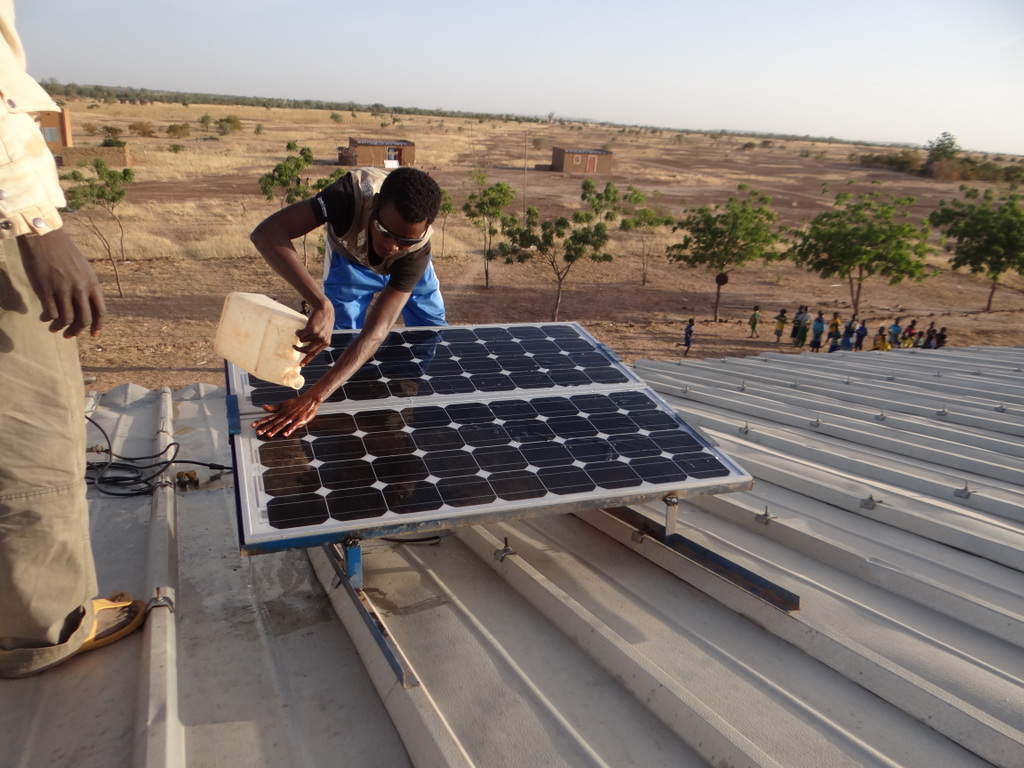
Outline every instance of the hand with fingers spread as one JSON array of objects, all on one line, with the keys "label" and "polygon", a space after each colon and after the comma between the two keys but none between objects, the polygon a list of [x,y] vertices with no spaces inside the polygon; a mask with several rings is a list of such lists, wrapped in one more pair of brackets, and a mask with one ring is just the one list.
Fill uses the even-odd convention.
[{"label": "hand with fingers spread", "polygon": [[321,401],[307,392],[297,397],[286,400],[277,405],[263,404],[264,410],[271,414],[253,422],[252,426],[259,437],[273,438],[278,437],[289,437],[298,429],[304,426],[316,416]]}]

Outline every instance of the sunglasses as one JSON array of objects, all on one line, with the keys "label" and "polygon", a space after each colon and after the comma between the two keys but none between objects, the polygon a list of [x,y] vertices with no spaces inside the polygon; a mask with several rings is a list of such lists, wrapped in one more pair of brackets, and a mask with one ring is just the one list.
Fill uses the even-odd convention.
[{"label": "sunglasses", "polygon": [[392,232],[381,223],[378,211],[374,211],[371,220],[376,230],[381,236],[392,240],[402,247],[410,247],[422,242],[426,237],[426,233],[418,238],[411,238],[398,236]]}]

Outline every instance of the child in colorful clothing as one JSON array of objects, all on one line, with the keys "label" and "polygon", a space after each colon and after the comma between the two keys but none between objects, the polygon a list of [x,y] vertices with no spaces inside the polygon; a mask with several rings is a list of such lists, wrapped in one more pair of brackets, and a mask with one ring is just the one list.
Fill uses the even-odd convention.
[{"label": "child in colorful clothing", "polygon": [[760,317],[759,305],[754,305],[752,314],[749,319],[748,323],[751,329],[750,338],[758,338],[759,336],[757,330]]},{"label": "child in colorful clothing", "polygon": [[676,346],[681,346],[685,347],[683,357],[687,357],[691,349],[693,337],[695,329],[695,319],[691,318],[684,330],[684,338],[682,343],[677,343]]},{"label": "child in colorful clothing", "polygon": [[890,350],[892,347],[888,339],[885,327],[881,326],[874,338],[874,350],[885,351]]},{"label": "child in colorful clothing", "polygon": [[842,320],[838,312],[834,312],[832,319],[828,323],[828,339],[836,339],[840,338],[843,325]]},{"label": "child in colorful clothing", "polygon": [[819,311],[817,316],[812,325],[811,334],[810,348],[812,352],[820,352],[822,341],[822,337],[826,328],[826,323],[823,316],[823,312]]},{"label": "child in colorful clothing", "polygon": [[861,323],[855,332],[854,351],[862,351],[865,338],[867,337],[868,331],[866,324]]},{"label": "child in colorful clothing", "polygon": [[788,322],[785,309],[781,309],[779,314],[774,318],[775,322],[775,328],[774,332],[776,339],[776,343],[780,343],[784,328]]}]

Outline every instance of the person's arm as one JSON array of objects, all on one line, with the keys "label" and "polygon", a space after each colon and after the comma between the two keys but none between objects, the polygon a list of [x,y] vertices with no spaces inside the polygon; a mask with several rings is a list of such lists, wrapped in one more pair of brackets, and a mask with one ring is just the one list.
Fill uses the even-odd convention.
[{"label": "person's arm", "polygon": [[313,419],[322,403],[372,357],[397,321],[411,294],[385,286],[369,309],[363,329],[324,376],[302,394],[277,405],[263,405],[264,409],[272,414],[252,423],[256,432],[260,437],[290,436],[293,432]]},{"label": "person's arm", "polygon": [[309,200],[298,202],[276,212],[261,222],[251,234],[251,240],[270,266],[289,283],[310,306],[311,314],[305,327],[297,333],[299,343],[295,348],[305,355],[299,365],[305,366],[329,345],[334,323],[334,307],[325,295],[320,285],[302,264],[292,241],[301,237],[320,226]]},{"label": "person's arm", "polygon": [[28,278],[43,307],[40,321],[49,323],[49,330],[56,333],[62,330],[65,338],[77,336],[84,328],[89,327],[91,336],[98,336],[102,327],[105,307],[102,291],[95,273],[88,261],[62,227],[43,234],[21,236],[17,238]]}]

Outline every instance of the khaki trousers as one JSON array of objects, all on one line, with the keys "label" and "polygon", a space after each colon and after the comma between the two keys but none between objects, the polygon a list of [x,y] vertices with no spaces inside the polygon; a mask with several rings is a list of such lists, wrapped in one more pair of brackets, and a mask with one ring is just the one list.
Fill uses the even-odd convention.
[{"label": "khaki trousers", "polygon": [[50,332],[40,318],[41,306],[28,281],[15,237],[2,240],[0,255],[0,676],[11,677],[29,674],[52,665],[74,653],[84,641],[92,625],[91,598],[96,595],[97,583],[89,536],[88,508],[85,492],[85,428],[82,377],[76,341]]}]

